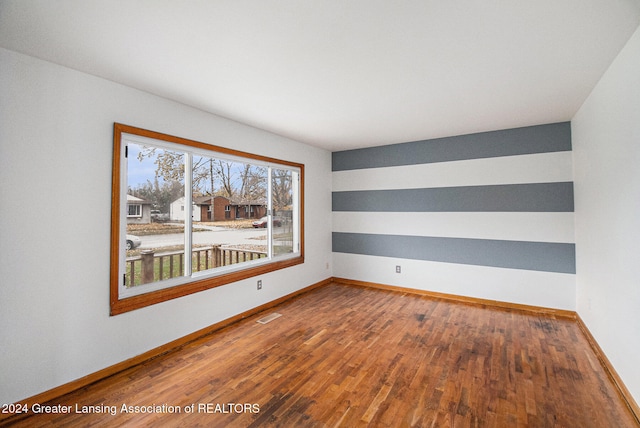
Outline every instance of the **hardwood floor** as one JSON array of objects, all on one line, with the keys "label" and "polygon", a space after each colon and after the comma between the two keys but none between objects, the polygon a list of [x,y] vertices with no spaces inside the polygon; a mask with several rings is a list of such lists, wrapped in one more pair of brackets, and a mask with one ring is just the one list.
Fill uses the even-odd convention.
[{"label": "hardwood floor", "polygon": [[[296,427],[370,426],[377,427],[633,427],[637,425],[604,371],[574,320],[446,302],[403,293],[334,284],[315,290],[207,336],[179,350],[157,358],[53,401],[50,405],[70,406],[68,414],[42,414],[11,422],[19,426],[156,426],[259,427],[267,426]],[[255,321],[274,312],[283,315],[264,325]]]}]

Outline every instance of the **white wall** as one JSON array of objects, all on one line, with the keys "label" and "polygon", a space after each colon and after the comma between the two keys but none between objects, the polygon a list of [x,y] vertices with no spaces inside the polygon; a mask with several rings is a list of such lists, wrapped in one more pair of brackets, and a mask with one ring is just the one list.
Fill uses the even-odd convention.
[{"label": "white wall", "polygon": [[638,29],[605,74],[573,119],[572,128],[574,153],[577,286],[577,311],[598,342],[636,400],[640,403],[640,371],[638,365],[640,350],[640,29]]},{"label": "white wall", "polygon": [[[0,198],[3,202],[0,220],[0,403],[10,403],[36,394],[89,374],[331,276],[331,269],[326,267],[331,259],[331,190],[330,153],[120,85],[0,48]],[[109,316],[109,242],[113,121],[218,145],[306,164],[306,186],[306,259],[304,264],[263,275],[264,290],[257,291],[253,278],[113,317]]]},{"label": "white wall", "polygon": [[[170,204],[170,220],[179,221],[185,221],[185,198],[181,197]],[[195,205],[192,205],[192,217],[193,221],[201,221],[201,212],[199,207]]]}]

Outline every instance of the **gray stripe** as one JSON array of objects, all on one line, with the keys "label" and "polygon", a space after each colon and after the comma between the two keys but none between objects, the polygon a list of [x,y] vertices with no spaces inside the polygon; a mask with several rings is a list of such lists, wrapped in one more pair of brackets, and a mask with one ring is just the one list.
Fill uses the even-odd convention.
[{"label": "gray stripe", "polygon": [[336,152],[332,153],[332,170],[337,171],[370,168],[420,164],[528,154],[567,151],[571,151],[571,133],[570,122],[559,123],[451,137],[374,147]]},{"label": "gray stripe", "polygon": [[473,186],[415,189],[377,190],[332,192],[332,211],[383,212],[574,212],[573,182],[560,182],[558,183],[545,183]]},{"label": "gray stripe", "polygon": [[575,244],[474,239],[368,234],[334,232],[332,238],[333,252],[357,254],[439,262],[486,266],[516,269],[575,274]]}]

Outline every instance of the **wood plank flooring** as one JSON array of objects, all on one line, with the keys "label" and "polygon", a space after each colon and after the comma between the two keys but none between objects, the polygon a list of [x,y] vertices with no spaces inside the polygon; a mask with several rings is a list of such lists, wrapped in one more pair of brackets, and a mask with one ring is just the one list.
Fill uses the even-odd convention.
[{"label": "wood plank flooring", "polygon": [[[102,426],[311,427],[591,427],[636,427],[637,423],[610,382],[575,321],[440,301],[403,293],[332,284],[310,292],[212,334],[181,349],[125,371],[48,404],[71,406],[69,414],[42,414],[11,422],[18,426]],[[255,321],[274,311],[283,315],[264,325]]]}]

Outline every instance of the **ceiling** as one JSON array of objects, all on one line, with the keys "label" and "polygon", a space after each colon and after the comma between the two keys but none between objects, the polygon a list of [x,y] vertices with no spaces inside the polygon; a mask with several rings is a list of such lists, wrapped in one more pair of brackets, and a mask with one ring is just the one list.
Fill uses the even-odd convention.
[{"label": "ceiling", "polygon": [[333,151],[570,120],[640,22],[640,0],[538,0],[534,1],[474,0],[447,1],[433,0],[174,0],[0,0],[0,46],[153,93],[212,113]]}]

